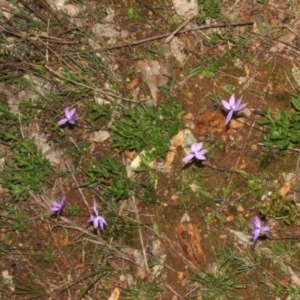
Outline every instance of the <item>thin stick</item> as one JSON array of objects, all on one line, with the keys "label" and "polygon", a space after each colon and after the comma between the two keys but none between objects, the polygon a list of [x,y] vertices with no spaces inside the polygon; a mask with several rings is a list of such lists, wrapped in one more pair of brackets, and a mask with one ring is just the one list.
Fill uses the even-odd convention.
[{"label": "thin stick", "polygon": [[[209,29],[216,28],[235,27],[240,26],[244,26],[253,25],[254,21],[245,21],[241,22],[228,24],[215,24],[199,26],[198,27],[181,30],[175,34],[182,34],[194,31]],[[162,39],[167,37],[171,34],[170,33],[166,33],[164,34],[158,35],[151,37],[131,42],[132,43],[122,43],[105,47],[94,52],[99,52],[105,50],[110,50],[124,47],[128,47],[137,45],[145,43],[156,40]]]},{"label": "thin stick", "polygon": [[132,197],[134,205],[136,216],[137,221],[138,225],[138,230],[141,243],[143,256],[144,258],[145,266],[147,271],[149,272],[149,270],[148,265],[146,252],[143,240],[143,238],[140,224],[140,220],[138,210],[137,208],[135,196],[133,195]]},{"label": "thin stick", "polygon": [[165,283],[164,283],[167,288],[175,295],[180,299],[184,300],[186,298],[183,297],[170,286],[169,284]]},{"label": "thin stick", "polygon": [[170,42],[178,32],[184,28],[194,17],[194,16],[192,17],[187,20],[182,24],[172,33],[166,38],[165,42],[166,44]]}]

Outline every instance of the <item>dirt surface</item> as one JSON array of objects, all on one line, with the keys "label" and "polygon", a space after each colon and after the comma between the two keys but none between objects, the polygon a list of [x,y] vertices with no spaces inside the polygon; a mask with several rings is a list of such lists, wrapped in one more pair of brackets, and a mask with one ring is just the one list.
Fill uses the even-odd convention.
[{"label": "dirt surface", "polygon": [[[268,128],[259,122],[271,108],[273,114],[294,111],[290,98],[299,90],[299,1],[188,1],[179,9],[175,1],[63,1],[1,1],[0,102],[8,111],[0,107],[4,120],[1,124],[1,174],[7,174],[7,167],[15,167],[14,154],[21,140],[33,140],[43,157],[50,162],[52,172],[39,182],[41,190],[30,189],[28,197],[16,199],[2,178],[0,207],[1,299],[300,299],[299,223],[294,215],[298,208],[298,147],[283,152],[263,144]],[[146,133],[156,129],[160,120],[170,127],[181,119],[180,129],[171,137],[155,139],[157,146],[148,148]],[[242,97],[247,109],[236,114],[226,127],[226,114],[219,100],[229,99],[231,93]],[[182,159],[188,152],[193,142],[203,142],[207,152],[205,161],[184,165]],[[250,222],[256,214],[272,228],[253,243]],[[93,211],[93,200],[108,223],[103,230],[95,230],[88,220]],[[59,127],[56,122],[62,118],[65,107],[76,107],[78,114],[75,125]],[[131,132],[123,132],[120,138],[115,138],[115,130],[121,132],[133,118],[129,111],[139,107],[140,120]],[[52,202],[63,196],[67,199],[61,214],[53,215],[49,212]],[[170,106],[166,111],[173,111],[176,103],[182,108],[170,123],[160,110],[166,102]],[[139,131],[145,133],[142,150],[128,144],[132,135],[139,137]],[[154,122],[145,123],[145,107],[158,109],[152,114],[162,116]],[[162,156],[158,151],[162,142],[168,144]],[[188,15],[181,10],[195,2]],[[36,178],[41,178],[41,167],[36,170]],[[115,128],[120,120],[125,124]],[[28,152],[26,162],[33,155]]]}]

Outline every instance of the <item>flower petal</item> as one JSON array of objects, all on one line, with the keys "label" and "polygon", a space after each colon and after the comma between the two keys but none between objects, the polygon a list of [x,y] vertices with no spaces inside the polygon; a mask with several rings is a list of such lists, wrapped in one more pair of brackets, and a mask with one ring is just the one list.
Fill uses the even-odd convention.
[{"label": "flower petal", "polygon": [[184,163],[188,163],[190,161],[194,158],[194,154],[192,153],[190,154],[189,154],[182,159],[182,160]]},{"label": "flower petal", "polygon": [[88,221],[88,223],[93,222],[95,218],[95,216],[91,215]]},{"label": "flower petal", "polygon": [[95,219],[94,217],[93,224],[94,228],[97,229],[99,225],[99,220],[97,216]]},{"label": "flower petal", "polygon": [[266,232],[270,231],[270,227],[268,226],[262,226],[261,228],[261,232]]},{"label": "flower petal", "polygon": [[96,200],[94,200],[94,202],[93,209],[96,216],[100,215],[99,214],[97,207]]},{"label": "flower petal", "polygon": [[258,229],[254,229],[256,230],[252,230],[252,232],[251,232],[253,236],[253,241],[256,241],[258,238],[260,234],[260,230]]},{"label": "flower petal", "polygon": [[235,98],[234,94],[232,94],[229,100],[229,104],[231,108],[235,106],[235,101],[236,103]]},{"label": "flower petal", "polygon": [[194,153],[199,152],[201,150],[203,143],[201,142],[199,143],[193,143],[191,146],[191,152]]},{"label": "flower petal", "polygon": [[252,227],[255,231],[255,229],[259,229],[260,231],[261,227],[261,222],[258,216],[255,216],[253,220],[252,221]]},{"label": "flower petal", "polygon": [[242,96],[236,101],[235,106],[237,107],[241,104],[243,96]]},{"label": "flower petal", "polygon": [[231,108],[228,102],[224,100],[221,100],[223,106],[226,110],[230,110]]},{"label": "flower petal", "polygon": [[228,125],[228,124],[232,118],[233,114],[233,110],[230,110],[227,115],[226,120],[226,125]]},{"label": "flower petal", "polygon": [[242,110],[247,106],[244,104],[240,104],[240,105],[235,107],[234,110],[235,111],[237,112]]},{"label": "flower petal", "polygon": [[76,108],[75,107],[69,110],[69,114],[70,118],[72,118],[76,117]]},{"label": "flower petal", "polygon": [[203,155],[208,151],[205,149],[201,150],[203,151],[197,152],[195,153],[195,157],[199,160],[206,160],[206,157]]},{"label": "flower petal", "polygon": [[57,123],[59,126],[61,126],[68,122],[68,119],[67,118],[64,118],[60,119]]}]

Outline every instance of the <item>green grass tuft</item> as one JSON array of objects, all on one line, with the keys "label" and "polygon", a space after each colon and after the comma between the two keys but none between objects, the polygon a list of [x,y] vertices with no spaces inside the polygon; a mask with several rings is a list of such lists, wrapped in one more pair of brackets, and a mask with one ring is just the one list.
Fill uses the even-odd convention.
[{"label": "green grass tuft", "polygon": [[51,167],[49,161],[43,157],[34,144],[33,140],[22,140],[16,143],[12,150],[10,160],[0,174],[0,181],[3,186],[9,190],[14,200],[19,200],[21,199],[26,200],[29,196],[30,192],[39,193],[42,191],[42,185],[50,181],[48,177],[51,173]]},{"label": "green grass tuft", "polygon": [[153,106],[139,105],[135,107],[127,109],[123,112],[119,119],[115,121],[112,128],[113,132],[112,138],[116,146],[120,151],[129,150],[134,150],[140,153],[142,150],[151,151],[155,157],[164,157],[168,150],[170,140],[178,131],[182,124],[182,120],[180,116],[182,109],[181,105],[174,101],[168,101],[164,100],[160,106],[156,107]]}]

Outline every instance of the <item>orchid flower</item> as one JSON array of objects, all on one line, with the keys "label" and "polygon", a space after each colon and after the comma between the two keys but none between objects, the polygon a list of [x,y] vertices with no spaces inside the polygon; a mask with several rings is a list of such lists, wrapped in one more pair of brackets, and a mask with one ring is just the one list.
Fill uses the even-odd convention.
[{"label": "orchid flower", "polygon": [[226,125],[229,123],[232,118],[234,113],[243,110],[246,106],[245,104],[241,104],[242,100],[242,95],[236,102],[234,94],[232,94],[228,102],[224,100],[221,101],[224,108],[224,109],[228,111],[228,113],[226,119]]},{"label": "orchid flower", "polygon": [[54,216],[55,214],[56,216],[61,215],[63,206],[65,205],[66,197],[61,197],[63,198],[59,198],[57,201],[53,201],[53,204],[51,208],[50,209],[51,213],[52,211]]},{"label": "orchid flower", "polygon": [[59,120],[57,124],[60,126],[61,126],[67,123],[74,126],[76,118],[77,117],[76,108],[69,109],[67,106],[64,111],[65,117]]},{"label": "orchid flower", "polygon": [[206,160],[206,157],[204,155],[207,151],[206,149],[202,149],[203,143],[193,143],[191,146],[191,153],[186,156],[181,160],[185,163],[191,162],[190,161],[195,158],[198,160]]},{"label": "orchid flower", "polygon": [[89,220],[88,221],[89,223],[93,223],[93,226],[95,230],[101,229],[102,230],[104,229],[104,225],[107,225],[107,223],[105,219],[100,214],[99,216],[99,211],[98,211],[96,202],[94,199],[94,203],[93,210],[94,214],[90,216]]},{"label": "orchid flower", "polygon": [[253,241],[255,242],[257,240],[261,233],[269,232],[270,228],[269,226],[261,226],[261,221],[258,216],[255,216],[251,223],[252,227],[252,229],[251,233],[253,237]]}]

